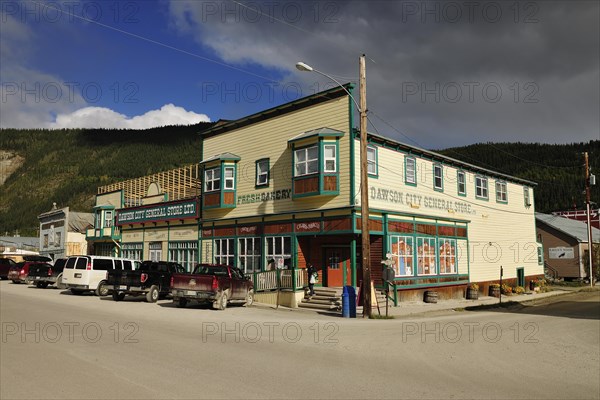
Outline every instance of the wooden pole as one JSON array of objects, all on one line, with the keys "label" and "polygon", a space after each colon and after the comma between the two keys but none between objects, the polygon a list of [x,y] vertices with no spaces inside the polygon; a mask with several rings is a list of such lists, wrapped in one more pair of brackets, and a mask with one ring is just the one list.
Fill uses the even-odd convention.
[{"label": "wooden pole", "polygon": [[366,91],[366,76],[365,55],[360,56],[359,67],[360,116],[360,166],[361,178],[360,182],[361,194],[361,225],[362,247],[363,291],[363,317],[371,317],[371,282],[370,259],[369,213],[367,159],[367,114]]},{"label": "wooden pole", "polygon": [[593,287],[593,248],[592,229],[591,222],[590,191],[590,180],[589,165],[588,152],[584,152],[585,164],[585,172],[586,194],[586,210],[587,220],[588,242],[588,255],[590,286]]}]

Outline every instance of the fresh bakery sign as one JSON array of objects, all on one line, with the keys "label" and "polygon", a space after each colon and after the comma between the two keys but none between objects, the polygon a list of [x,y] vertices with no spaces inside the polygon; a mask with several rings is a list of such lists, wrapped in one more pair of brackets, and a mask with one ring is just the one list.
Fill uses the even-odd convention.
[{"label": "fresh bakery sign", "polygon": [[370,199],[382,201],[397,204],[422,207],[429,209],[446,210],[451,210],[458,213],[471,215],[476,214],[476,211],[471,204],[461,201],[450,200],[433,196],[426,196],[403,192],[391,189],[383,188],[379,188],[371,186],[369,190]]}]

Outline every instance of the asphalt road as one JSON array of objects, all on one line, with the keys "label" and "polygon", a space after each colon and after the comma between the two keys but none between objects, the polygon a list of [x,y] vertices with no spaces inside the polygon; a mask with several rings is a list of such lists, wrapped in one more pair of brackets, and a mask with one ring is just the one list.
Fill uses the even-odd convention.
[{"label": "asphalt road", "polygon": [[152,305],[131,297],[121,303],[93,296],[74,296],[57,289],[38,289],[3,281],[0,285],[0,316],[2,327],[0,359],[0,398],[122,399],[211,398],[341,398],[537,399],[600,399],[600,292],[569,294],[532,306],[480,311],[449,312],[390,320],[347,319],[300,310],[274,310],[267,307],[231,307],[222,312],[198,306],[178,310],[167,300]]}]

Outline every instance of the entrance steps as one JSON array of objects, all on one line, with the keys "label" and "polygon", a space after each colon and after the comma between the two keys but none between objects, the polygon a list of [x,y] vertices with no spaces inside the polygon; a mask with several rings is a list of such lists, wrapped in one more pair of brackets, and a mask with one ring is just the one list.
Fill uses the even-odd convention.
[{"label": "entrance steps", "polygon": [[308,290],[305,291],[305,296],[297,306],[301,308],[320,309],[320,310],[337,311],[341,311],[341,302],[342,288],[336,288],[320,287],[314,289],[315,294],[312,296],[308,295]]}]

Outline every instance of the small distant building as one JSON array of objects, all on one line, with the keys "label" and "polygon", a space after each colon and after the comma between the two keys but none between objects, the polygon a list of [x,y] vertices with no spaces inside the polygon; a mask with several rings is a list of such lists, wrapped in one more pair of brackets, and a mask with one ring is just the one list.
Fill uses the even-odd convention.
[{"label": "small distant building", "polygon": [[[571,279],[582,279],[587,277],[584,266],[583,260],[587,257],[588,243],[588,237],[587,224],[583,222],[557,215],[552,215],[540,213],[536,213],[536,225],[538,241],[543,243],[545,265],[551,275],[562,278]],[[592,227],[592,240],[595,245],[600,243],[600,230]]]},{"label": "small distant building", "polygon": [[[587,210],[571,210],[569,211],[561,211],[553,212],[552,215],[560,216],[563,217],[583,222],[587,224]],[[591,226],[597,229],[600,229],[600,208],[590,209],[590,218]]]},{"label": "small distant building", "polygon": [[48,256],[55,260],[58,258],[66,257],[71,255],[88,254],[88,246],[86,240],[86,230],[93,225],[94,218],[93,214],[80,212],[70,211],[69,207],[61,208],[59,210],[53,202],[53,207],[50,211],[43,213],[38,216],[40,223],[39,250],[40,255]]},{"label": "small distant building", "polygon": [[0,251],[3,251],[5,249],[11,249],[16,250],[18,249],[36,252],[38,251],[39,241],[38,237],[7,236],[6,236],[2,236],[0,239]]}]

